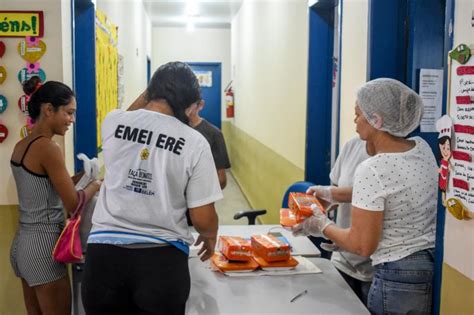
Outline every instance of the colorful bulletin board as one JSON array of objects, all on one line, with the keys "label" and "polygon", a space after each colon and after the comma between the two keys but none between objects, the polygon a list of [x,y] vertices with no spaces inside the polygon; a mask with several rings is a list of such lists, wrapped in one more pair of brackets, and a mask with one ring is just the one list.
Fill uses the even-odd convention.
[{"label": "colorful bulletin board", "polygon": [[118,35],[118,27],[111,23],[104,13],[97,9],[96,14],[96,81],[97,87],[96,91],[97,95],[97,141],[99,152],[101,151],[101,125],[107,113],[117,108],[118,104],[118,51],[117,47]]},{"label": "colorful bulletin board", "polygon": [[43,37],[44,29],[44,20],[42,11],[0,11],[0,37],[23,37],[28,36],[39,37]]},{"label": "colorful bulletin board", "polygon": [[461,201],[465,208],[470,212],[474,211],[474,116],[474,57],[471,56],[467,62],[463,64],[454,59],[450,60],[449,104],[449,115],[451,116],[453,125],[452,156],[450,161],[452,168],[446,193],[446,199],[455,198]]}]

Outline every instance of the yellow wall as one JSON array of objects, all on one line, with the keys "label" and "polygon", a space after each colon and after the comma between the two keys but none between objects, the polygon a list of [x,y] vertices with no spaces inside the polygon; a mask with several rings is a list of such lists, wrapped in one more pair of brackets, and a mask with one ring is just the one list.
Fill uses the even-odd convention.
[{"label": "yellow wall", "polygon": [[18,225],[18,213],[17,206],[7,205],[2,205],[0,208],[0,276],[0,315],[11,315],[9,314],[19,315],[26,314],[26,310],[24,306],[20,279],[15,276],[10,264],[10,256],[9,254],[12,241]]},{"label": "yellow wall", "polygon": [[303,170],[278,154],[265,145],[259,142],[234,125],[228,122],[223,122],[222,127],[230,157],[232,166],[231,171],[244,193],[253,209],[266,209],[268,213],[264,217],[259,217],[264,224],[278,224],[282,198],[286,190],[293,182],[303,180],[304,176]]},{"label": "yellow wall", "polygon": [[[445,314],[470,315],[474,314],[474,282],[464,275],[445,263],[443,266],[443,276],[441,306],[441,314]],[[468,254],[472,255],[472,251]]]}]

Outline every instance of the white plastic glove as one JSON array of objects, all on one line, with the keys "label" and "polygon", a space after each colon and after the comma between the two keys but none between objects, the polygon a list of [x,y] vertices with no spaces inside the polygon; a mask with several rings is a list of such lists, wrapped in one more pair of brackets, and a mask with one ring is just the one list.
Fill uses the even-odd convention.
[{"label": "white plastic glove", "polygon": [[312,186],[307,189],[306,194],[310,194],[315,196],[316,197],[324,200],[330,203],[334,203],[335,201],[333,198],[331,190],[334,186],[323,186],[315,185],[317,186]]},{"label": "white plastic glove", "polygon": [[326,238],[322,232],[330,225],[335,223],[329,219],[319,208],[318,206],[313,204],[311,208],[313,211],[313,215],[301,223],[296,225],[292,227],[292,232],[294,236],[300,236],[298,235],[308,236],[310,235],[318,237],[322,237]]},{"label": "white plastic glove", "polygon": [[99,163],[97,159],[98,158],[95,158],[89,159],[85,154],[81,153],[77,155],[78,159],[83,161],[84,170],[84,174],[76,185],[76,189],[84,189],[89,183],[98,179],[99,177]]},{"label": "white plastic glove", "polygon": [[333,243],[327,243],[321,242],[320,247],[321,245],[321,248],[329,252],[339,251],[340,247]]}]

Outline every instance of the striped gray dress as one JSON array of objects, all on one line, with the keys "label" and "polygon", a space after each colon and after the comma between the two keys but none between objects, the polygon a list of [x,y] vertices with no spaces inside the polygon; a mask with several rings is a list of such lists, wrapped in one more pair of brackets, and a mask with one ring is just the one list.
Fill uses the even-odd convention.
[{"label": "striped gray dress", "polygon": [[19,227],[12,244],[10,256],[12,268],[17,276],[26,280],[30,287],[52,282],[64,277],[67,273],[66,266],[53,260],[52,253],[55,244],[64,226],[64,217],[62,201],[53,186],[51,181],[47,175],[37,174],[27,169],[23,163],[24,158],[33,142],[41,137],[32,140],[27,147],[19,164],[11,160],[11,166],[18,193],[20,218]]}]

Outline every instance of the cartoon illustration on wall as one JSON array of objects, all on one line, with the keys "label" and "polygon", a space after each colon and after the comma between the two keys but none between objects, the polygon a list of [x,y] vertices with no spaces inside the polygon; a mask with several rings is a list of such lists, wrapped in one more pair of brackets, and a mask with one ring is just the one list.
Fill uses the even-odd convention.
[{"label": "cartoon illustration on wall", "polygon": [[452,120],[450,116],[444,115],[437,121],[436,126],[438,133],[439,131],[438,142],[439,146],[441,155],[440,167],[439,172],[439,188],[442,192],[443,198],[442,198],[444,206],[445,204],[445,197],[448,185],[449,179],[449,173],[452,168],[450,161],[452,154],[451,142],[452,134]]}]

